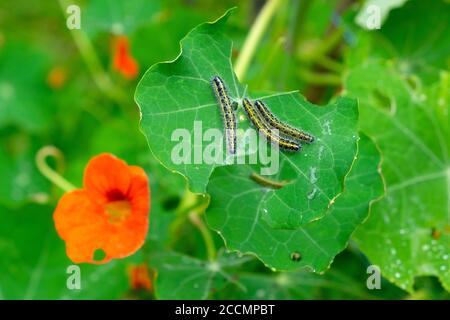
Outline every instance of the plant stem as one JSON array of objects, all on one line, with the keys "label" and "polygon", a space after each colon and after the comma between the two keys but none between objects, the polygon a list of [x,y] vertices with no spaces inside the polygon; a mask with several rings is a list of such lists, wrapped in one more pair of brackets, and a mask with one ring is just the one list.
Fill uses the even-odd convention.
[{"label": "plant stem", "polygon": [[340,76],[332,73],[319,73],[311,71],[303,70],[299,70],[299,76],[306,82],[314,85],[323,86],[338,86],[341,84],[341,80]]},{"label": "plant stem", "polygon": [[243,47],[235,65],[235,72],[237,76],[241,81],[245,78],[250,62],[253,57],[257,47],[272,18],[276,11],[284,0],[268,0],[264,6],[261,10],[252,26],[250,31],[244,43]]},{"label": "plant stem", "polygon": [[[205,211],[209,204],[209,199],[205,199],[204,195],[192,193],[187,187],[184,194],[184,195],[177,209],[176,208],[177,218],[172,223],[170,227],[172,234],[179,234],[179,230],[184,226],[187,219],[199,230],[204,241],[207,252],[208,260],[214,261],[216,257],[216,250],[212,236],[208,227],[204,223],[201,216]],[[172,246],[176,240],[174,237],[169,246]]]},{"label": "plant stem", "polygon": [[344,65],[332,59],[327,56],[321,56],[317,58],[316,63],[322,67],[327,69],[336,73],[341,73],[344,69]]},{"label": "plant stem", "polygon": [[197,227],[201,234],[203,238],[207,251],[208,260],[213,262],[216,258],[216,250],[213,238],[209,229],[205,224],[203,220],[197,212],[193,211],[189,214],[189,219],[193,225]]},{"label": "plant stem", "polygon": [[37,153],[35,159],[37,167],[42,174],[55,185],[59,187],[66,192],[71,191],[77,188],[65,179],[58,173],[49,166],[46,161],[47,157],[51,156],[55,158],[57,162],[57,166],[62,169],[64,158],[62,152],[58,149],[52,146],[45,146],[40,149]]},{"label": "plant stem", "polygon": [[312,58],[317,57],[325,56],[329,54],[339,43],[342,39],[343,33],[343,29],[339,28],[340,29],[335,29],[328,34],[323,41],[319,44],[317,48],[315,48]]},{"label": "plant stem", "polygon": [[304,48],[297,48],[297,57],[301,62],[314,63],[318,60],[326,56],[338,45],[342,38],[343,34],[343,29],[335,29],[328,34],[318,45],[311,50],[304,51]]},{"label": "plant stem", "polygon": [[[89,70],[94,81],[100,90],[104,92],[107,96],[121,105],[126,101],[126,96],[122,90],[113,83],[108,75],[103,68],[94,48],[87,35],[83,31],[76,29],[70,29],[71,33],[73,37],[74,41],[80,52]],[[60,5],[64,15],[66,16],[66,9],[70,4],[65,0],[59,0]]]}]

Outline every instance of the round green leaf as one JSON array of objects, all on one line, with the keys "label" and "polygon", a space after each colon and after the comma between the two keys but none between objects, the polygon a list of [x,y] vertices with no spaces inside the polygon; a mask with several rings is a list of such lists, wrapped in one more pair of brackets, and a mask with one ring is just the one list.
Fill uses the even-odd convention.
[{"label": "round green leaf", "polygon": [[[408,291],[413,291],[414,277],[420,275],[433,275],[438,276],[446,290],[450,290],[450,235],[448,231],[450,208],[450,171],[448,134],[450,126],[448,105],[439,107],[432,104],[426,96],[412,90],[400,75],[392,68],[379,63],[371,62],[351,70],[346,81],[346,87],[351,96],[360,98],[361,126],[379,145],[384,158],[382,169],[387,185],[387,194],[383,200],[375,204],[370,218],[362,227],[356,235],[357,242],[373,263],[379,265],[383,276]],[[437,114],[438,109],[444,112],[447,121],[441,121]]]},{"label": "round green leaf", "polygon": [[246,166],[232,166],[216,169],[208,186],[208,192],[211,196],[211,204],[207,211],[208,224],[222,236],[228,248],[243,253],[254,254],[269,267],[278,270],[291,270],[307,267],[317,272],[323,272],[329,267],[335,255],[344,249],[351,235],[359,224],[367,217],[370,203],[383,194],[383,183],[378,170],[380,159],[379,153],[375,145],[365,135],[360,139],[358,158],[346,180],[346,189],[336,200],[325,217],[294,230],[277,230],[270,227],[262,218],[261,204],[269,191],[248,178],[252,170]]}]

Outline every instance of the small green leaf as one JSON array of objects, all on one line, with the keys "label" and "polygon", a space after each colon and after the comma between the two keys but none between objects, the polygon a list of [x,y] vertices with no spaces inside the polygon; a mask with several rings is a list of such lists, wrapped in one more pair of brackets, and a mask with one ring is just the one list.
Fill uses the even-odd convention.
[{"label": "small green leaf", "polygon": [[317,274],[302,270],[294,272],[272,272],[266,273],[250,272],[246,270],[238,270],[233,274],[233,278],[241,285],[240,287],[231,285],[226,287],[215,295],[214,298],[219,299],[243,299],[249,300],[256,299],[260,300],[287,299],[311,300],[315,299],[330,300],[338,299],[342,300],[357,299],[376,299],[378,295],[382,295],[383,298],[394,299],[404,298],[405,292],[393,285],[391,285],[386,281],[382,281],[382,290],[368,290],[366,281],[361,281],[367,278],[367,262],[359,252],[355,254],[350,254],[351,250],[346,250],[336,258],[332,268],[323,274]]},{"label": "small green leaf", "polygon": [[[251,168],[243,166],[233,166],[216,169],[208,187],[208,192],[211,196],[211,204],[207,211],[207,220],[209,225],[220,233],[229,249],[241,252],[254,254],[269,267],[279,270],[294,270],[303,267],[307,267],[317,272],[323,272],[328,268],[335,255],[344,249],[351,235],[359,224],[368,216],[369,203],[383,194],[383,185],[378,169],[380,158],[377,148],[367,137],[362,136],[359,145],[358,158],[346,180],[346,189],[337,199],[327,214],[321,219],[310,223],[295,230],[276,230],[271,228],[262,218],[261,204],[269,190],[265,189],[249,179]],[[300,259],[292,259],[295,253],[300,254]]]},{"label": "small green leaf", "polygon": [[[387,193],[385,198],[374,205],[369,220],[361,227],[356,235],[357,242],[373,263],[379,265],[383,276],[408,291],[413,291],[414,276],[425,275],[433,275],[438,276],[446,290],[450,290],[450,235],[448,231],[450,208],[449,204],[450,194],[450,147],[448,136],[450,126],[448,105],[438,106],[431,104],[439,99],[428,100],[427,96],[412,89],[394,68],[387,66],[380,62],[370,62],[353,69],[346,80],[346,88],[351,96],[359,98],[362,129],[370,135],[379,145],[384,158],[382,170],[387,186]],[[441,118],[445,114],[445,120]]]}]

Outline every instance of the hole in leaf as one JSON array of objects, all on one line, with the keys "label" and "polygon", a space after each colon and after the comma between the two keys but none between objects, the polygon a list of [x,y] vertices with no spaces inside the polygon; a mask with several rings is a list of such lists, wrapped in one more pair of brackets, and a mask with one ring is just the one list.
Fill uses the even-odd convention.
[{"label": "hole in leaf", "polygon": [[301,254],[300,253],[295,251],[296,252],[292,252],[290,256],[291,260],[295,262],[297,262],[301,260],[302,258]]},{"label": "hole in leaf", "polygon": [[395,114],[396,109],[395,104],[390,97],[383,92],[378,89],[374,89],[372,93],[376,104],[382,109],[392,114]]},{"label": "hole in leaf", "polygon": [[163,208],[168,211],[173,210],[178,207],[178,206],[180,202],[180,197],[176,196],[170,196],[164,200],[163,203]]},{"label": "hole in leaf", "polygon": [[442,233],[436,228],[434,226],[431,230],[431,237],[436,240],[439,240],[440,238]]},{"label": "hole in leaf", "polygon": [[96,249],[94,252],[93,256],[93,260],[99,262],[97,261],[102,261],[106,256],[106,252],[104,250],[100,249]]}]

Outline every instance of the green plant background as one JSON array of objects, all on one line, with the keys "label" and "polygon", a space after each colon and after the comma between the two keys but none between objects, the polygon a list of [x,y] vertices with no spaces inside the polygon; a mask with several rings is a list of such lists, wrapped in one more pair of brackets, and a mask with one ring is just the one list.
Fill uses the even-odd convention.
[{"label": "green plant background", "polygon": [[[239,1],[183,0],[74,1],[81,7],[82,30],[68,31],[65,19],[66,0],[41,1],[38,6],[19,0],[0,4],[0,299],[449,299],[450,283],[450,114],[450,3],[442,0],[387,1],[301,0]],[[81,264],[81,290],[66,289],[67,267],[72,265],[54,228],[52,213],[63,191],[50,183],[34,164],[37,151],[48,144],[57,147],[64,155],[63,177],[80,188],[85,164],[96,154],[110,152],[130,163],[144,167],[150,179],[152,194],[150,228],[145,245],[135,255],[100,266]],[[245,93],[252,98],[266,97],[277,115],[315,133],[321,140],[298,155],[285,155],[278,178],[294,181],[280,190],[268,190],[248,178],[259,166],[238,165],[224,166],[176,167],[170,161],[170,134],[175,127],[191,128],[194,119],[201,119],[211,127],[221,127],[220,115],[214,106],[192,114],[188,111],[215,102],[206,81],[218,72],[232,87],[229,94],[238,99]],[[111,38],[117,33],[128,35],[132,53],[141,68],[136,80],[126,80],[112,68]],[[152,270],[153,290],[134,290],[130,285],[129,266],[145,263]],[[366,30],[363,11],[374,4],[382,7],[383,22],[380,30]],[[369,290],[366,285],[368,265],[379,265],[383,277],[380,290]],[[68,77],[61,88],[49,87],[46,77],[53,68],[62,68]],[[323,196],[305,204],[313,187],[323,189]],[[292,252],[302,254],[299,262],[291,259]],[[255,31],[262,31],[260,37],[251,45]],[[279,203],[291,203],[289,211]],[[328,135],[326,130],[331,122],[333,131]],[[248,128],[248,120],[239,124]]]}]

